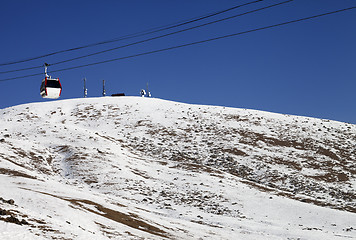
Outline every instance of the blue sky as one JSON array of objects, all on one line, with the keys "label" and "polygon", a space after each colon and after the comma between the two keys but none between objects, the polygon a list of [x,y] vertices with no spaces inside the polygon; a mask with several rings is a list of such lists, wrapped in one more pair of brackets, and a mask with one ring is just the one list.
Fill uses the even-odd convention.
[{"label": "blue sky", "polygon": [[[288,25],[174,50],[83,68],[49,74],[60,78],[63,88],[61,99],[79,98],[83,96],[83,78],[87,77],[88,97],[101,96],[103,79],[105,79],[107,94],[123,92],[127,95],[139,95],[140,89],[145,88],[147,81],[154,97],[182,102],[254,109],[280,113],[308,116],[342,121],[356,124],[356,31],[354,26],[356,22],[356,9],[348,11]],[[0,2],[0,63],[4,63],[34,57],[53,52],[107,40],[211,13],[251,1],[214,0],[172,1],[156,0],[147,1],[141,0],[119,1],[110,0],[100,1],[72,1],[66,0],[44,1],[40,0],[30,1],[23,0],[15,1],[5,0]],[[83,59],[49,67],[49,72],[64,68],[116,58],[239,32],[340,9],[355,6],[355,0],[295,0],[280,6],[179,34]],[[39,89],[43,75],[0,82],[0,108],[33,102],[48,101],[41,98]],[[45,62],[52,63],[159,35],[156,34],[61,54],[14,65],[0,66],[0,72],[41,65]],[[252,4],[201,22],[203,23],[283,1],[266,0],[255,4]],[[30,74],[43,73],[43,68],[14,73],[0,74],[0,80]]]}]

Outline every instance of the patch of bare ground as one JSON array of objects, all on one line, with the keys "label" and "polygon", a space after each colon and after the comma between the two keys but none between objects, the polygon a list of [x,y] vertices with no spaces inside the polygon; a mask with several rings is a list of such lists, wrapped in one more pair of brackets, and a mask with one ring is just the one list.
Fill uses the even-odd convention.
[{"label": "patch of bare ground", "polygon": [[[60,234],[64,234],[63,233],[48,226],[46,222],[43,220],[38,219],[29,217],[28,215],[24,214],[19,211],[11,209],[9,210],[4,209],[0,208],[0,221],[11,223],[19,225],[27,225],[29,226],[33,229],[39,229],[41,232],[46,233],[51,232],[56,234],[56,235]],[[11,206],[16,207],[15,201],[13,199],[7,200],[4,199],[0,197],[0,201],[8,204]],[[55,236],[50,237],[53,239],[58,239],[65,240],[66,238]]]},{"label": "patch of bare ground", "polygon": [[[19,148],[13,146],[12,145],[10,149],[11,149],[15,155],[12,160],[4,154],[0,153],[0,157],[16,165],[26,169],[31,170],[34,168],[39,172],[47,174],[51,174],[51,172],[47,167],[48,161],[51,161],[51,159],[46,159],[40,154],[38,154],[32,151],[27,152]],[[30,160],[27,162],[22,160]]]},{"label": "patch of bare ground", "polygon": [[24,165],[26,164],[21,164],[16,161],[14,160],[16,159],[11,159],[4,154],[0,153],[0,158],[7,161],[11,162],[11,163],[16,165],[17,166],[30,170],[31,169],[27,166]]},{"label": "patch of bare ground", "polygon": [[115,138],[109,136],[105,136],[100,134],[96,132],[95,134],[98,136],[100,136],[100,137],[105,139],[114,143],[123,143],[123,140],[119,139],[115,139]]},{"label": "patch of bare ground", "polygon": [[99,223],[100,222],[95,222],[100,228],[101,232],[107,237],[110,239],[116,238],[116,240],[119,236],[123,238],[124,238],[119,232],[115,231],[115,228],[110,227],[106,225]]},{"label": "patch of bare ground", "polygon": [[[191,222],[196,223],[202,225],[206,225],[210,227],[218,228],[222,228],[222,226],[216,225],[202,221],[203,220],[191,220]],[[197,217],[202,219],[202,217],[198,215]]]},{"label": "patch of bare ground", "polygon": [[[47,193],[33,190],[25,188],[22,188],[28,190],[42,194],[48,195],[62,200],[67,201],[75,206],[80,209],[84,209],[87,211],[111,220],[135,229],[149,233],[160,237],[169,238],[169,234],[163,230],[153,225],[148,223],[141,219],[135,214],[126,214],[103,206],[99,204],[89,200],[81,199],[73,199],[59,196],[52,194]],[[88,205],[93,206],[96,210],[86,206]]]},{"label": "patch of bare ground", "polygon": [[272,164],[278,164],[287,166],[298,171],[301,171],[302,169],[302,165],[294,160],[289,158],[276,157],[270,160],[268,160],[266,161]]},{"label": "patch of bare ground", "polygon": [[14,203],[15,203],[13,199],[5,200],[4,198],[0,197],[0,201],[4,203],[11,204],[9,205],[14,205]]},{"label": "patch of bare ground", "polygon": [[[0,216],[0,221],[8,222],[9,223],[13,223],[19,225],[29,225],[29,223],[24,219],[20,220],[17,216],[11,215],[10,216],[4,217],[2,217]],[[0,215],[3,215],[1,213],[0,211]],[[8,215],[7,213],[6,215]]]},{"label": "patch of bare ground", "polygon": [[243,137],[240,140],[241,143],[245,143],[256,146],[257,142],[261,141],[265,143],[269,146],[278,147],[292,147],[296,149],[305,150],[310,149],[310,143],[314,141],[310,139],[304,139],[303,142],[299,140],[285,139],[279,139],[267,136],[263,134],[245,130],[240,130],[242,131],[238,131],[239,135]]},{"label": "patch of bare ground", "polygon": [[320,175],[310,176],[307,177],[310,178],[314,179],[318,181],[331,182],[329,183],[336,182],[345,182],[349,180],[349,176],[345,173],[336,171],[332,169],[328,169],[328,172],[324,174]]},{"label": "patch of bare ground", "polygon": [[[67,200],[72,203],[72,204],[81,206],[81,208],[85,209],[88,211],[101,216],[122,224],[126,225],[132,228],[152,234],[158,236],[168,238],[168,234],[164,231],[140,219],[137,215],[131,214],[125,214],[108,208],[104,207],[101,205],[94,202],[88,200],[66,199]],[[88,208],[81,204],[81,203],[88,204],[94,206],[98,211],[98,212],[89,208]]]},{"label": "patch of bare ground", "polygon": [[145,179],[150,179],[150,176],[148,175],[144,172],[137,169],[132,169],[132,173],[136,174],[136,175],[140,176]]},{"label": "patch of bare ground", "polygon": [[[33,218],[29,218],[28,221],[31,228],[30,231],[34,233],[34,229],[38,229],[40,231],[44,234],[45,234],[46,238],[56,240],[71,240],[79,236],[74,235],[73,237],[67,238],[69,237],[64,237],[65,233],[53,228],[52,227],[47,225],[47,223],[43,220],[41,220]],[[36,236],[40,236],[40,234],[37,230],[35,234]]]},{"label": "patch of bare ground", "polygon": [[[19,216],[17,216],[17,211],[12,210],[8,210],[0,208],[0,221],[8,222],[9,223],[13,223],[19,225],[29,225],[29,223],[24,219],[20,220]],[[15,205],[15,203],[13,199],[6,200],[1,197],[0,196],[0,200],[3,204],[4,203],[11,205]]]},{"label": "patch of bare ground", "polygon": [[32,179],[38,179],[35,177],[22,172],[17,171],[4,168],[0,168],[0,174],[9,175],[9,176],[22,177]]},{"label": "patch of bare ground", "polygon": [[248,156],[248,154],[243,151],[236,148],[227,148],[220,150],[223,152],[232,154],[238,156]]}]

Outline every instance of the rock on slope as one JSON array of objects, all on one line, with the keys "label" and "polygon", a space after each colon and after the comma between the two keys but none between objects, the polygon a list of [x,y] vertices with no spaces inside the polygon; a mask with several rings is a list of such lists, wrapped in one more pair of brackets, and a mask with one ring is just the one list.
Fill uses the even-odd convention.
[{"label": "rock on slope", "polygon": [[355,236],[355,216],[356,126],[340,122],[242,109],[184,104],[156,99],[130,97],[79,99],[29,104],[0,110],[0,201],[0,237],[18,239],[27,236],[60,239],[118,239],[122,238],[179,239],[232,239],[239,236],[245,239],[292,239],[345,238]]}]

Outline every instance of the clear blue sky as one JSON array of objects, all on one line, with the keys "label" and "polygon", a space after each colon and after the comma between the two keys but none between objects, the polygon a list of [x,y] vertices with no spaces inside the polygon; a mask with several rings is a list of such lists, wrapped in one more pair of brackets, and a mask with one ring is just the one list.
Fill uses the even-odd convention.
[{"label": "clear blue sky", "polygon": [[[59,77],[63,86],[62,99],[83,97],[83,77],[87,77],[88,97],[101,96],[102,80],[106,79],[106,89],[108,94],[123,92],[127,95],[139,95],[140,88],[145,88],[147,81],[154,97],[182,102],[237,107],[337,120],[356,124],[356,9],[311,20],[202,44],[110,63],[50,74],[54,77]],[[247,0],[197,0],[191,1],[165,0],[95,1],[91,0],[17,1],[3,0],[0,4],[0,63],[19,60],[44,54],[106,40],[218,11],[240,4],[250,2]],[[205,27],[142,44],[51,67],[49,71],[115,58],[230,34],[349,7],[356,5],[354,0],[296,0],[287,4]],[[43,75],[8,81],[0,82],[0,108],[26,103],[44,101],[39,94],[39,89]],[[0,72],[16,69],[41,65],[45,62],[51,63],[118,46],[149,37],[152,35],[57,55],[20,64],[0,67]],[[244,7],[213,18],[211,20],[232,15],[282,1],[266,0],[259,3]],[[28,71],[4,74],[0,74],[0,79],[44,72],[42,68]]]}]

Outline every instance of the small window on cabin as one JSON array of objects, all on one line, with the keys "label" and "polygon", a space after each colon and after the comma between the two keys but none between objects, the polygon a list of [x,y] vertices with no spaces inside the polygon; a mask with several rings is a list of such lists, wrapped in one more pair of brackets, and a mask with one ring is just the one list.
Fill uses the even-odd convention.
[{"label": "small window on cabin", "polygon": [[59,82],[60,81],[54,80],[47,80],[47,82],[46,86],[52,88],[61,88],[61,86]]}]

